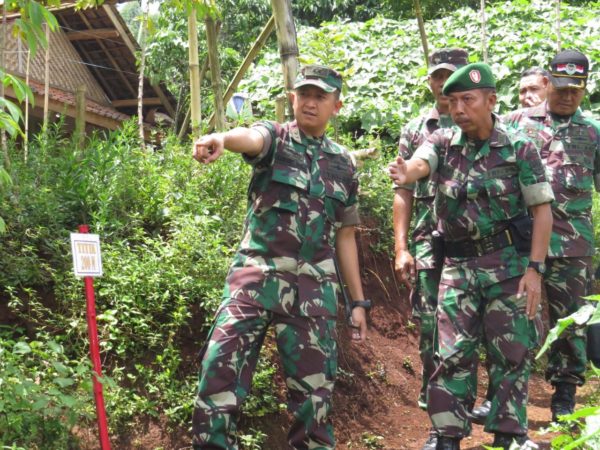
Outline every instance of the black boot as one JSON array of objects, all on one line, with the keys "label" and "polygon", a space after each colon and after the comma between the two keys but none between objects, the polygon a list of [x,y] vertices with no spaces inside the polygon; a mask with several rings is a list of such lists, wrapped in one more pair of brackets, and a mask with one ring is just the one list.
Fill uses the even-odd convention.
[{"label": "black boot", "polygon": [[427,440],[422,448],[422,450],[437,450],[438,439],[438,435],[433,428],[430,432],[428,440]]},{"label": "black boot", "polygon": [[436,450],[460,450],[460,438],[456,438],[441,436],[439,436],[438,439]]},{"label": "black boot", "polygon": [[552,421],[557,422],[560,416],[572,414],[574,410],[575,402],[576,385],[570,383],[560,382],[555,384],[555,391],[552,397],[551,401]]},{"label": "black boot", "polygon": [[470,414],[472,422],[480,425],[484,425],[488,415],[489,415],[491,408],[491,400],[485,400],[480,406],[473,409]]},{"label": "black boot", "polygon": [[519,449],[526,450],[534,450],[539,448],[539,446],[529,439],[527,435],[518,435],[509,433],[505,433],[497,432],[494,436],[492,447],[496,448],[500,448],[504,450],[509,450],[513,442],[517,444]]}]

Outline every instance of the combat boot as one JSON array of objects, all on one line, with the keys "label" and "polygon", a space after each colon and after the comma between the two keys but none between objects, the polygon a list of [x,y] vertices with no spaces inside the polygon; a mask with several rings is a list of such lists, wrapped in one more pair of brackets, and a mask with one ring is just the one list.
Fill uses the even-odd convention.
[{"label": "combat boot", "polygon": [[428,440],[427,440],[422,448],[422,450],[437,450],[438,438],[437,432],[433,429],[430,430],[430,431]]},{"label": "combat boot", "polygon": [[491,400],[485,400],[480,406],[473,409],[470,414],[472,422],[480,425],[484,425],[488,415],[489,415],[491,408]]},{"label": "combat boot", "polygon": [[492,446],[494,448],[500,448],[504,450],[510,450],[512,445],[512,450],[532,450],[539,449],[538,445],[529,439],[527,435],[518,435],[509,433],[505,433],[497,432],[494,436],[494,440]]},{"label": "combat boot", "polygon": [[441,436],[439,436],[438,439],[436,450],[460,450],[460,438],[456,438]]},{"label": "combat boot", "polygon": [[576,385],[570,383],[560,382],[555,384],[555,390],[551,400],[552,421],[557,422],[560,416],[572,414],[574,410],[575,402]]}]

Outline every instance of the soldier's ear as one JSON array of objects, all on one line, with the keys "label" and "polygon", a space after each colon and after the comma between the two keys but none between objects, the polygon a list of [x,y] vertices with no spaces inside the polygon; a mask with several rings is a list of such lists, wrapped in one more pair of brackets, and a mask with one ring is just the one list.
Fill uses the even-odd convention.
[{"label": "soldier's ear", "polygon": [[289,91],[288,94],[288,99],[290,103],[294,103],[296,94],[295,91]]}]

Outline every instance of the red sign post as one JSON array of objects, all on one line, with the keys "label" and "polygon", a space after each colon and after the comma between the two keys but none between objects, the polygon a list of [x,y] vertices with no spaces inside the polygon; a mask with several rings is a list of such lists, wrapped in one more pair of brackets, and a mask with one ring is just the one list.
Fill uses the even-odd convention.
[{"label": "red sign post", "polygon": [[[102,450],[110,450],[110,445],[106,415],[103,394],[103,387],[101,381],[102,375],[96,317],[94,285],[92,276],[84,276],[85,292],[86,296],[87,312],[88,333],[90,342],[90,350],[94,373],[93,380],[93,388],[95,400],[98,425],[101,447]],[[87,234],[90,228],[86,225],[79,225],[79,232],[82,234]]]}]

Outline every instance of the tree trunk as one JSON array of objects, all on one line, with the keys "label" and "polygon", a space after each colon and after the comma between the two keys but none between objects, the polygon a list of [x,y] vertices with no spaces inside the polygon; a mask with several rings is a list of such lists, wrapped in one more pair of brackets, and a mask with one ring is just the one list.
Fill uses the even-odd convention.
[{"label": "tree trunk", "polygon": [[194,138],[199,137],[201,117],[200,77],[199,70],[198,41],[197,20],[196,21],[197,10],[193,3],[191,12],[188,18],[189,61],[190,79],[190,92],[192,132]]},{"label": "tree trunk", "polygon": [[[292,12],[290,0],[270,0],[275,18],[275,22],[283,70],[284,82],[286,92],[293,90],[293,86],[298,72],[298,57],[299,53],[297,43],[297,35]],[[289,118],[293,117],[293,111],[290,103],[289,114]]]},{"label": "tree trunk", "polygon": [[47,44],[45,51],[45,62],[44,85],[44,99],[43,122],[43,132],[45,136],[48,130],[49,120],[49,74],[50,52],[50,31],[48,23],[46,23],[45,28]]},{"label": "tree trunk", "polygon": [[481,30],[482,52],[483,62],[488,63],[488,58],[487,37],[486,27],[485,4],[485,0],[481,0]]},{"label": "tree trunk", "polygon": [[213,18],[208,15],[205,19],[209,64],[214,98],[215,114],[215,127],[217,131],[223,131],[225,128],[225,124],[223,100],[223,90],[222,85],[220,63],[218,55],[217,28]]},{"label": "tree trunk", "polygon": [[[259,36],[246,56],[240,67],[227,88],[223,98],[223,105],[226,105],[232,97],[240,82],[253,61],[266,42],[273,30],[275,26],[274,16],[271,17],[261,32]],[[209,128],[211,131],[214,127],[215,119],[215,114],[213,113],[209,120]]]},{"label": "tree trunk", "polygon": [[560,13],[561,9],[560,8],[560,0],[555,0],[556,6],[556,30],[557,48],[557,52],[561,52],[561,26]]},{"label": "tree trunk", "polygon": [[425,61],[426,67],[428,67],[429,61],[429,54],[427,37],[423,19],[422,12],[419,0],[415,0],[414,3],[416,17],[418,22],[418,26],[420,34]]},{"label": "tree trunk", "polygon": [[140,67],[139,72],[138,95],[138,120],[140,143],[142,149],[145,149],[144,118],[143,111],[144,85],[145,60],[146,48],[146,33],[149,10],[149,4],[148,0],[142,0],[142,22],[140,26],[139,34],[138,38],[140,47]]}]

